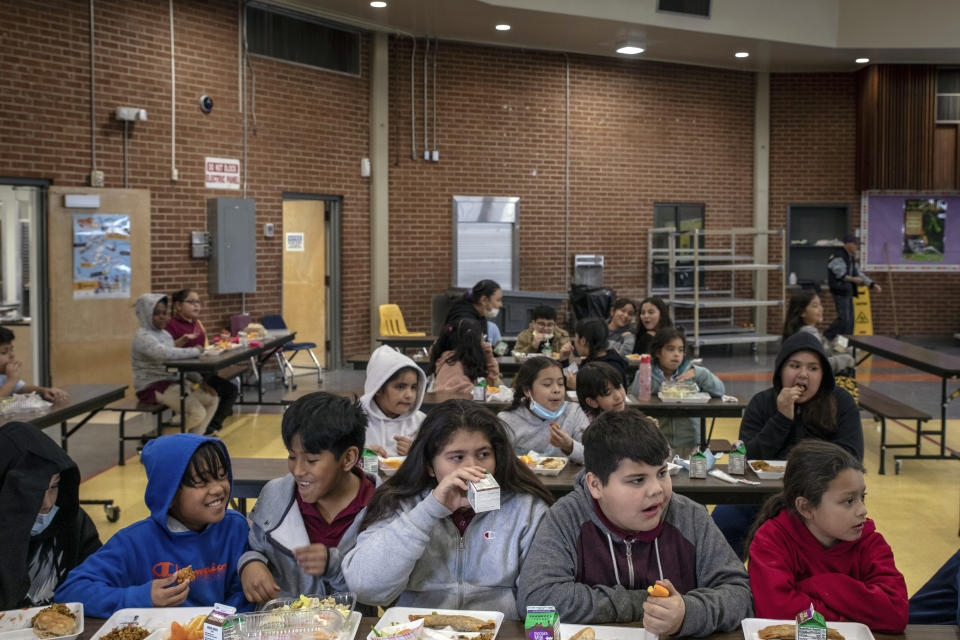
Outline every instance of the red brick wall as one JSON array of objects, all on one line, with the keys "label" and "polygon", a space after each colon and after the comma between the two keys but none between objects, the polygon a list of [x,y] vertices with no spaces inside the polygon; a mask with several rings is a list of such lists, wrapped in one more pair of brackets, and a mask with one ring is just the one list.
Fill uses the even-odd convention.
[{"label": "red brick wall", "polygon": [[[855,130],[857,103],[857,86],[855,74],[772,74],[770,84],[771,106],[770,177],[770,227],[786,227],[787,207],[791,204],[847,204],[850,208],[850,230],[860,228],[860,195],[855,186]],[[958,330],[957,320],[960,315],[960,300],[955,296],[941,294],[957,290],[960,285],[960,274],[867,273],[883,287],[883,292],[870,295],[875,334],[893,334],[897,328],[905,335],[948,334]],[[831,322],[835,315],[832,299],[828,292],[823,292],[825,324]],[[781,321],[779,312],[770,314],[770,327],[778,326]],[[932,307],[932,295],[938,295],[936,312]],[[779,296],[779,288],[771,287],[770,296]],[[894,299],[896,299],[897,323],[894,318]],[[933,293],[933,280],[938,294]]]},{"label": "red brick wall", "polygon": [[[152,288],[167,293],[184,286],[198,288],[205,299],[204,319],[210,328],[227,326],[229,315],[240,312],[240,295],[207,295],[207,261],[189,258],[189,231],[205,229],[207,197],[240,197],[241,192],[205,189],[202,159],[206,156],[243,158],[243,115],[239,110],[237,6],[232,0],[177,2],[175,8],[177,107],[176,132],[178,183],[170,182],[170,54],[168,4],[164,1],[98,0],[95,5],[97,110],[95,120],[98,168],[106,173],[106,187],[123,187],[122,125],[113,119],[113,108],[123,104],[147,109],[149,121],[132,125],[129,143],[129,187],[152,190]],[[362,77],[349,77],[251,56],[256,80],[256,132],[248,113],[248,197],[257,200],[257,293],[247,295],[247,309],[254,318],[280,310],[282,191],[343,195],[343,327],[345,344],[366,347],[369,312],[369,227],[368,180],[359,176],[359,159],[368,154],[369,121],[368,44],[362,46]],[[85,186],[90,169],[89,6],[85,0],[64,0],[54,9],[41,0],[0,3],[0,60],[4,69],[0,98],[0,175],[51,178],[58,185]],[[215,98],[215,108],[209,116],[201,113],[197,100],[205,93]],[[278,226],[274,238],[264,238],[261,230],[267,221]]]}]

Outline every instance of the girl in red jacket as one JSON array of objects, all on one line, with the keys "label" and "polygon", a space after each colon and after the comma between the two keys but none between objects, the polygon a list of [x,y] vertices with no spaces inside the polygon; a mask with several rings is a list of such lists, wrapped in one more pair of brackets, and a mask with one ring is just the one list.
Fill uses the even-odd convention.
[{"label": "girl in red jacket", "polygon": [[795,445],[788,456],[783,491],[770,498],[764,506],[747,539],[748,567],[756,614],[760,618],[790,619],[811,604],[829,621],[852,621],[862,623],[881,633],[901,633],[907,624],[908,601],[904,577],[895,566],[892,551],[867,515],[864,499],[866,494],[862,464],[851,454],[837,445],[821,440],[804,440]]}]

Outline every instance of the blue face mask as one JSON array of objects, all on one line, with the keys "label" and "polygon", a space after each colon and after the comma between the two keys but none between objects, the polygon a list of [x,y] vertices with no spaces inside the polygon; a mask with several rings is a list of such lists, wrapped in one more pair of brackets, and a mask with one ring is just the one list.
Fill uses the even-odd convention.
[{"label": "blue face mask", "polygon": [[59,509],[58,505],[54,505],[48,513],[39,513],[31,529],[31,537],[36,536],[43,532],[53,521],[55,516]]},{"label": "blue face mask", "polygon": [[565,411],[567,403],[563,402],[558,410],[551,412],[531,398],[529,400],[529,409],[538,416],[546,420],[557,420]]}]

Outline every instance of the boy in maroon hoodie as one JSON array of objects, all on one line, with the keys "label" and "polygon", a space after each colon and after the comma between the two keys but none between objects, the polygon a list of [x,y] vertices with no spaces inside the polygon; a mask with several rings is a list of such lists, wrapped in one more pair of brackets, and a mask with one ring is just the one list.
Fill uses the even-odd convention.
[{"label": "boy in maroon hoodie", "polygon": [[788,456],[783,491],[770,498],[763,508],[747,541],[750,580],[757,616],[763,618],[792,619],[811,604],[829,621],[855,621],[885,633],[901,633],[907,624],[908,602],[904,577],[896,568],[891,549],[870,520],[864,503],[865,489],[862,464],[847,451],[835,444],[819,440],[805,440],[795,445]]}]

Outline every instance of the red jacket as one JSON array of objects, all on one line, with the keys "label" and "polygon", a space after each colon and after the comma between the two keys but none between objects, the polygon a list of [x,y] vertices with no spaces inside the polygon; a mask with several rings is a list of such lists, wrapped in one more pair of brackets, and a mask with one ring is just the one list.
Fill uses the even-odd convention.
[{"label": "red jacket", "polygon": [[876,529],[872,520],[866,519],[861,537],[853,542],[841,541],[829,548],[824,548],[795,513],[785,510],[759,527],[749,549],[749,574],[756,614],[760,618],[791,619],[811,603],[829,621],[852,621],[862,623],[877,631],[891,633],[902,633],[908,621],[908,600],[904,577],[895,566],[892,550]]}]

